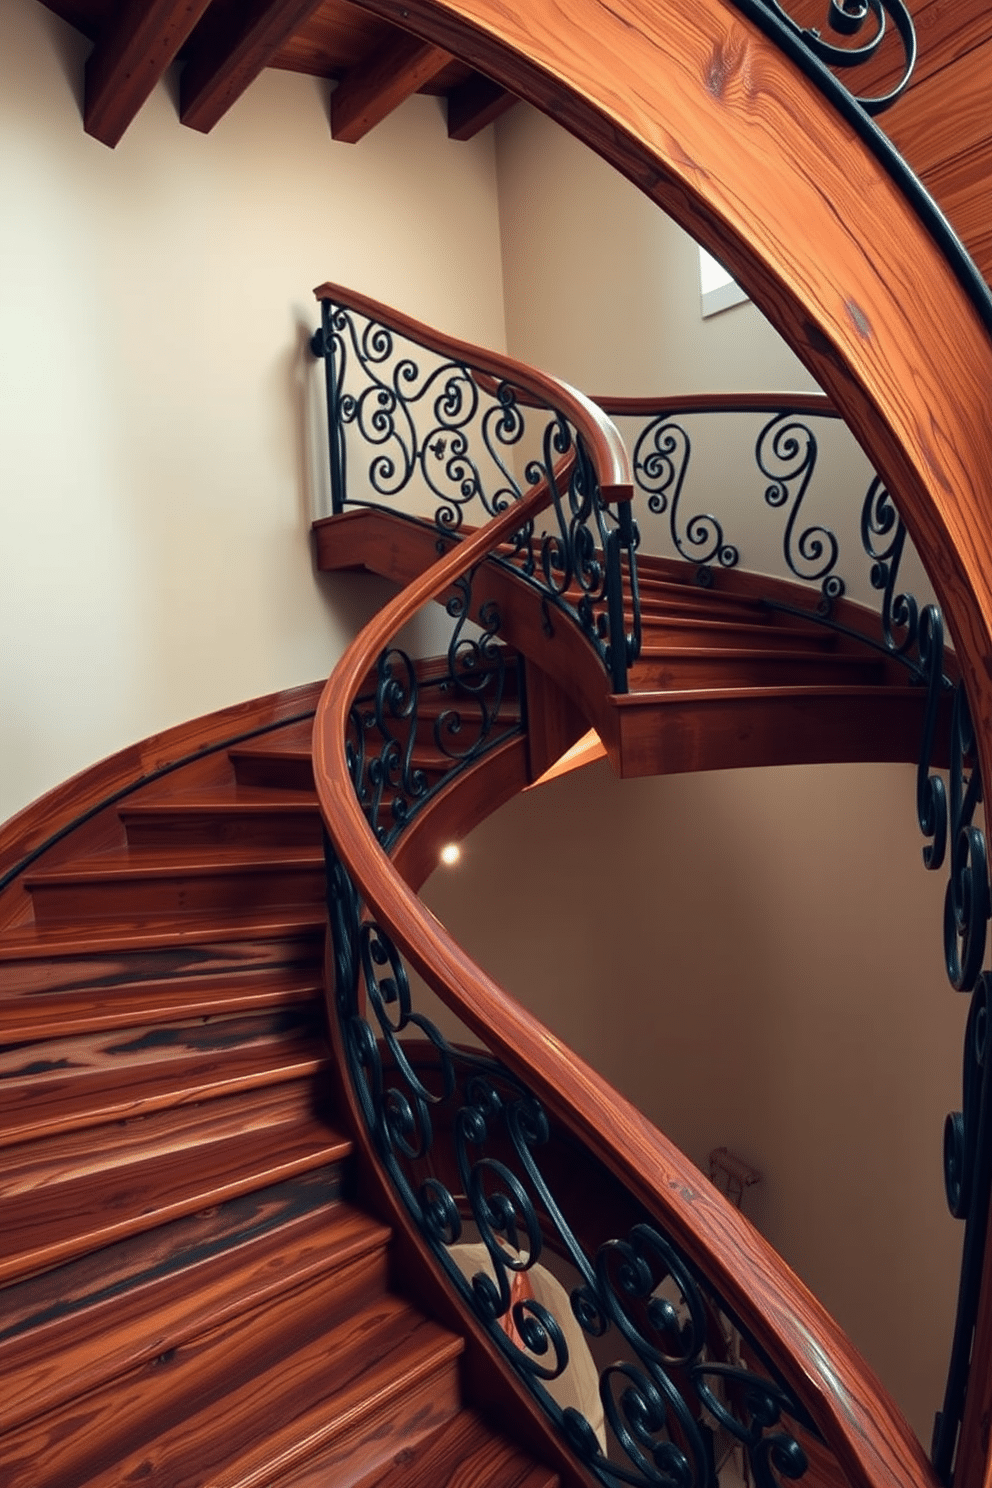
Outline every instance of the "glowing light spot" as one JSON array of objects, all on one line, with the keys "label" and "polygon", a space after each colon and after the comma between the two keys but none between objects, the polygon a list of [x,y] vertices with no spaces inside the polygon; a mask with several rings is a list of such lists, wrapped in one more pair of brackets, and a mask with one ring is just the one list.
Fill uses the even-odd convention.
[{"label": "glowing light spot", "polygon": [[452,866],[460,860],[461,854],[461,849],[457,843],[448,843],[442,849],[440,855],[441,861],[448,866]]}]

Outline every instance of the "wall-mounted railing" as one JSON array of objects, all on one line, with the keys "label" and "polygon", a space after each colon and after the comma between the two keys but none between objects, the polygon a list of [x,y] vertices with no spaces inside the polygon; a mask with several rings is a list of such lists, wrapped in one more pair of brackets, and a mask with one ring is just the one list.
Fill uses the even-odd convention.
[{"label": "wall-mounted railing", "polygon": [[[899,660],[918,681],[924,674],[916,650],[921,599],[912,589],[930,590],[894,502],[880,477],[871,469],[828,398],[821,394],[715,394],[654,398],[599,397],[596,401],[617,425],[629,451],[635,485],[634,513],[639,535],[639,552],[685,560],[700,588],[710,588],[718,570],[739,568],[789,580],[809,590],[809,605],[800,600],[804,617],[857,638]],[[845,596],[879,611],[879,626],[870,634],[851,627],[852,612],[842,616],[837,605]],[[769,592],[768,607],[793,608]]]},{"label": "wall-mounted railing", "polygon": [[[539,529],[528,519],[511,532],[506,550],[491,556],[538,592],[543,603],[561,609],[579,626],[610,676],[614,693],[627,691],[627,672],[639,649],[635,543],[626,457],[615,430],[580,393],[523,365],[440,334],[414,320],[340,286],[324,284],[315,291],[322,308],[322,323],[310,347],[325,363],[332,514],[361,505],[433,522],[442,542],[522,502],[527,491],[547,488],[547,519]],[[628,634],[624,613],[634,618]]]}]

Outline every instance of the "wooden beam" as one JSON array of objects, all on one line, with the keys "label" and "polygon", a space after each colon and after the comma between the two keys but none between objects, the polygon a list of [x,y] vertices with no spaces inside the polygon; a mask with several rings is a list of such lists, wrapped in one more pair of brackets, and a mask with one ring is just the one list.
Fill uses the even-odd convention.
[{"label": "wooden beam", "polygon": [[396,37],[363,63],[351,69],[331,96],[331,126],[334,139],[350,143],[359,141],[401,103],[440,73],[452,61],[451,54],[441,48],[399,31]]},{"label": "wooden beam", "polygon": [[461,141],[467,141],[508,110],[517,100],[515,95],[483,75],[475,73],[448,95],[447,118],[449,138]]},{"label": "wooden beam", "polygon": [[111,148],[115,147],[206,10],[211,0],[125,0],[112,21],[103,29],[85,67],[84,130]]},{"label": "wooden beam", "polygon": [[254,4],[241,8],[225,8],[223,19],[211,27],[209,16],[201,39],[195,41],[181,79],[180,116],[182,123],[201,132],[208,133],[283,46],[320,6],[321,0],[255,0]]}]

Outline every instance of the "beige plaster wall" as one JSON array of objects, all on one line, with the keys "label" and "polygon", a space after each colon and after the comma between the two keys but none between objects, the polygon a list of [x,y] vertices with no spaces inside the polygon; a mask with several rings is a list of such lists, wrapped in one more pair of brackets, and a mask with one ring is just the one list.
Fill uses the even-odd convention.
[{"label": "beige plaster wall", "polygon": [[325,501],[317,370],[305,346],[317,319],[311,288],[328,277],[352,285],[457,334],[499,348],[505,342],[492,132],[466,145],[447,141],[441,101],[415,97],[357,147],[330,140],[327,85],[291,73],[266,72],[207,137],[178,125],[171,80],[158,89],[114,152],[83,134],[79,102],[88,43],[34,0],[6,0],[0,11],[0,346],[0,494],[3,540],[0,550],[0,819],[82,766],[151,732],[216,707],[326,674],[358,617],[380,602],[384,589],[352,576],[320,578],[312,573],[307,527]]}]

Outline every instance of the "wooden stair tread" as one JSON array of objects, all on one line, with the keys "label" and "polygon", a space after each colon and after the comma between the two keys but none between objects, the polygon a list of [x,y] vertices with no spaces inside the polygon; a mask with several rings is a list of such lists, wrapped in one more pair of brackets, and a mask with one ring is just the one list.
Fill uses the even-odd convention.
[{"label": "wooden stair tread", "polygon": [[[191,1150],[254,1133],[312,1127],[316,1117],[310,1082],[290,1080],[254,1091],[248,1097],[236,1092],[202,1103],[176,1100],[176,1104],[103,1123],[80,1106],[77,1122],[43,1139],[9,1145],[3,1156],[0,1195],[10,1197],[70,1181],[78,1174],[107,1171],[180,1150],[185,1136]],[[320,1140],[327,1134],[327,1127],[320,1121]]]},{"label": "wooden stair tread", "polygon": [[559,1488],[558,1474],[543,1466],[493,1431],[475,1411],[465,1409],[383,1471],[363,1480],[359,1488],[434,1488]]},{"label": "wooden stair tread", "polygon": [[191,851],[175,848],[130,848],[79,858],[55,868],[30,872],[24,880],[29,889],[50,884],[103,882],[116,883],[138,879],[172,878],[178,874],[191,878],[221,874],[250,875],[256,873],[323,867],[323,854],[319,848],[304,845],[276,847],[268,851],[236,845],[198,846]]},{"label": "wooden stair tread", "polygon": [[124,981],[114,985],[101,978],[77,986],[14,990],[11,996],[0,996],[0,1026],[5,1044],[17,1044],[109,1029],[120,1029],[152,1023],[168,1024],[192,1017],[205,1017],[311,1003],[323,998],[323,984],[317,968],[302,965],[198,976],[178,976],[171,980]]},{"label": "wooden stair tread", "polygon": [[275,1120],[260,1099],[238,1103],[230,1099],[190,1111],[171,1111],[87,1133],[79,1132],[14,1149],[4,1172],[5,1195],[0,1201],[0,1282],[26,1276],[128,1236],[298,1173],[344,1159],[352,1144],[315,1117]]},{"label": "wooden stair tread", "polygon": [[0,1050],[0,1147],[37,1139],[51,1134],[123,1119],[168,1106],[211,1100],[239,1090],[253,1089],[314,1074],[328,1066],[329,1055],[315,1009],[286,1009],[267,1017],[227,1017],[84,1035]]},{"label": "wooden stair tread", "polygon": [[[312,1472],[318,1452],[327,1461],[337,1443],[345,1460],[358,1452],[368,1463],[392,1455],[454,1414],[458,1407],[457,1362],[463,1342],[387,1293],[368,1300],[370,1266],[360,1260],[342,1269],[339,1287],[352,1309],[341,1318],[341,1302],[312,1284],[257,1308],[238,1324],[222,1325],[204,1338],[175,1350],[161,1366],[147,1365],[110,1390],[93,1392],[67,1428],[58,1411],[14,1434],[5,1488],[55,1488],[73,1480],[94,1488],[118,1488],[122,1482],[149,1480],[159,1488],[184,1488],[207,1482],[232,1488],[290,1482],[289,1472],[298,1465]],[[338,1470],[326,1478],[337,1485],[355,1480]]]},{"label": "wooden stair tread", "polygon": [[123,1242],[102,1252],[99,1273],[74,1282],[73,1272],[85,1271],[86,1262],[76,1262],[4,1293],[6,1327],[10,1329],[11,1310],[18,1307],[20,1326],[0,1340],[0,1368],[4,1381],[4,1430],[10,1429],[159,1356],[277,1294],[386,1246],[389,1229],[337,1199],[337,1189],[319,1172],[264,1190]]},{"label": "wooden stair tread", "polygon": [[715,686],[695,688],[644,688],[624,694],[611,694],[611,704],[621,709],[658,707],[730,698],[742,700],[753,699],[757,705],[763,700],[788,699],[800,701],[806,698],[842,700],[860,696],[884,699],[905,699],[925,702],[925,693],[920,687],[848,683],[778,684],[743,686]]},{"label": "wooden stair tread", "polygon": [[126,917],[112,923],[91,922],[83,924],[21,925],[5,931],[0,942],[0,967],[4,960],[104,952],[109,948],[121,950],[247,940],[260,940],[299,931],[323,934],[327,913],[310,903],[303,905],[266,906],[257,911],[241,915],[205,911],[198,914]]}]

